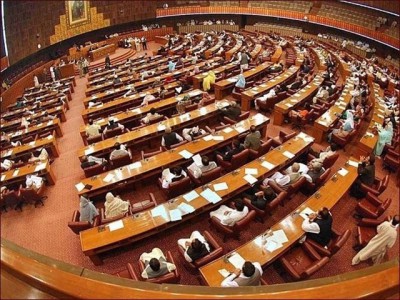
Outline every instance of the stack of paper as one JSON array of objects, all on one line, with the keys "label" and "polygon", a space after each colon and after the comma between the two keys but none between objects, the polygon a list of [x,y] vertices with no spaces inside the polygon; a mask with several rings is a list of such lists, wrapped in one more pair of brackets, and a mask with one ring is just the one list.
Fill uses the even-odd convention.
[{"label": "stack of paper", "polygon": [[192,201],[198,197],[199,197],[199,194],[194,190],[184,195],[183,194],[183,198],[188,202],[191,202]]},{"label": "stack of paper", "polygon": [[339,174],[342,176],[346,176],[348,172],[347,170],[342,168],[342,169],[339,170],[338,173]]},{"label": "stack of paper", "polygon": [[214,184],[213,187],[215,191],[225,190],[228,189],[228,184],[227,186],[226,182],[224,182],[222,183]]},{"label": "stack of paper", "polygon": [[134,169],[142,167],[142,165],[140,161],[139,161],[137,162],[136,162],[132,164],[129,165],[129,169]]},{"label": "stack of paper", "polygon": [[81,191],[85,188],[85,185],[84,184],[80,182],[81,183],[76,184],[75,186],[79,193]]},{"label": "stack of paper", "polygon": [[269,170],[273,170],[271,169],[275,168],[275,165],[267,161],[263,161],[261,164],[261,166],[262,166],[268,169]]},{"label": "stack of paper", "polygon": [[159,205],[152,209],[151,212],[153,218],[160,216],[164,218],[165,219],[169,220],[169,215],[166,210],[164,206],[163,205]]},{"label": "stack of paper", "polygon": [[103,181],[108,183],[111,182],[111,181],[114,177],[115,175],[111,173],[109,173],[104,179],[103,177]]},{"label": "stack of paper", "polygon": [[283,154],[285,156],[289,158],[290,159],[296,156],[292,153],[288,151],[284,151]]},{"label": "stack of paper", "polygon": [[5,181],[4,180],[6,176],[7,175],[1,175],[1,181]]},{"label": "stack of paper", "polygon": [[199,113],[200,111],[200,115],[206,115],[207,113],[207,109],[205,107],[201,107],[203,108],[200,108]]},{"label": "stack of paper", "polygon": [[216,141],[220,141],[224,140],[224,136],[214,136],[213,134],[212,139]]},{"label": "stack of paper", "polygon": [[308,215],[309,215],[316,212],[313,211],[313,210],[308,207],[306,207],[300,214],[300,215],[303,219],[307,220],[309,219]]},{"label": "stack of paper", "polygon": [[222,199],[218,194],[211,190],[211,189],[208,188],[202,192],[201,193],[200,195],[209,202],[215,204],[222,200]]},{"label": "stack of paper", "polygon": [[236,127],[235,128],[235,129],[239,134],[245,132],[246,130],[244,127],[240,126]]},{"label": "stack of paper", "polygon": [[170,221],[177,221],[182,219],[182,214],[180,210],[181,209],[174,209],[169,211]]},{"label": "stack of paper", "polygon": [[245,168],[245,174],[253,175],[257,175],[258,174],[258,170],[255,168]]},{"label": "stack of paper", "polygon": [[124,227],[123,221],[121,220],[119,220],[108,224],[107,226],[109,227],[110,232],[115,230],[120,229]]},{"label": "stack of paper", "polygon": [[239,254],[238,253],[234,253],[234,254],[230,256],[228,260],[234,267],[238,269],[242,269],[244,262],[245,264],[245,259]]},{"label": "stack of paper", "polygon": [[35,168],[35,172],[37,172],[46,168],[46,163],[42,163],[38,164]]},{"label": "stack of paper", "polygon": [[89,154],[93,153],[94,150],[93,147],[90,147],[84,151],[85,155],[91,155]]},{"label": "stack of paper", "polygon": [[178,207],[179,211],[180,210],[182,214],[183,215],[189,214],[195,211],[194,207],[188,204],[183,202],[184,203],[181,203]]},{"label": "stack of paper", "polygon": [[358,162],[351,160],[350,161],[349,159],[348,164],[354,167],[358,168]]},{"label": "stack of paper", "polygon": [[193,154],[186,150],[183,150],[179,152],[180,155],[186,159],[188,159],[192,157],[193,155]]},{"label": "stack of paper", "polygon": [[213,136],[212,135],[208,135],[204,137],[203,136],[203,140],[208,141],[213,140]]},{"label": "stack of paper", "polygon": [[230,274],[230,272],[225,269],[221,269],[217,271],[225,278],[229,276]]},{"label": "stack of paper", "polygon": [[230,127],[227,127],[223,129],[223,132],[228,133],[232,132],[234,130]]},{"label": "stack of paper", "polygon": [[257,178],[256,178],[253,176],[249,174],[246,175],[242,178],[244,179],[251,185],[257,182]]}]

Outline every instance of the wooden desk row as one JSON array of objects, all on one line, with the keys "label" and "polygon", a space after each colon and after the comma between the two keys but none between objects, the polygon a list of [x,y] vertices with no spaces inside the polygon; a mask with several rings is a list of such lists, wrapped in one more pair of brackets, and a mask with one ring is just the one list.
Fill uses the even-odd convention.
[{"label": "wooden desk row", "polygon": [[[179,153],[184,150],[188,151],[194,155],[199,153],[206,154],[222,147],[228,144],[241,133],[247,132],[253,124],[262,131],[264,136],[266,131],[266,127],[269,122],[269,118],[259,114],[257,116],[244,120],[237,124],[214,134],[214,136],[220,136],[223,138],[217,140],[205,138],[193,141],[176,148],[151,157],[145,160],[138,161],[119,169],[106,172],[96,176],[82,180],[77,186],[79,195],[86,194],[90,196],[101,194],[105,191],[109,191],[115,189],[120,184],[126,182],[134,182],[139,180],[143,180],[149,176],[161,173],[162,169],[185,162],[187,160]],[[87,189],[88,184],[91,188]]]},{"label": "wooden desk row", "polygon": [[33,150],[43,148],[43,147],[49,149],[53,157],[59,157],[59,151],[58,149],[56,137],[52,135],[47,136],[49,137],[42,138],[32,142],[4,150],[1,151],[1,159],[10,158],[14,156],[18,157],[29,152],[32,152]]},{"label": "wooden desk row", "polygon": [[229,31],[238,32],[239,30],[239,25],[234,25],[218,24],[206,25],[201,24],[197,25],[188,25],[178,26],[178,31],[180,34],[183,33],[205,32],[216,31],[214,32],[219,32],[229,30]]},{"label": "wooden desk row", "polygon": [[216,76],[223,72],[230,72],[238,68],[239,68],[239,64],[236,62],[230,62],[232,63],[225,64],[219,67],[200,74],[198,74],[192,77],[193,79],[193,88],[196,89],[201,89],[203,80],[208,74],[209,71],[213,71]]},{"label": "wooden desk row", "polygon": [[36,163],[32,164],[28,164],[22,167],[17,169],[13,169],[2,173],[0,178],[1,186],[5,186],[16,183],[25,181],[26,175],[36,174],[37,176],[44,177],[50,185],[55,185],[55,177],[51,169],[50,164],[48,161],[44,162]]},{"label": "wooden desk row", "polygon": [[308,47],[308,50],[312,52],[314,55],[314,59],[319,70],[326,70],[327,68],[325,64],[325,59],[322,53],[322,51],[321,49],[317,49],[313,47]]},{"label": "wooden desk row", "polygon": [[242,48],[243,44],[242,40],[238,40],[237,38],[232,35],[230,36],[235,39],[236,43],[234,47],[229,50],[230,51],[225,52],[225,59],[228,61]]},{"label": "wooden desk row", "polygon": [[219,109],[229,105],[228,101],[223,100],[192,111],[169,119],[164,121],[160,124],[159,123],[150,125],[127,133],[117,136],[117,138],[110,138],[82,148],[78,152],[78,156],[80,159],[85,155],[103,156],[111,152],[116,142],[130,147],[151,139],[160,138],[164,133],[164,128],[169,127],[175,132],[184,128],[200,123],[204,126],[206,120],[214,117],[219,113]]},{"label": "wooden desk row", "polygon": [[[56,84],[62,84],[72,82],[74,87],[76,84],[75,76],[68,76],[70,77],[63,78],[59,80],[52,82],[48,82],[44,83],[43,87],[52,87]],[[37,87],[28,87],[30,88],[26,88],[23,95],[29,95],[34,93],[38,91],[38,89]],[[39,88],[40,91],[42,89],[40,88]]]},{"label": "wooden desk row", "polygon": [[282,125],[284,120],[285,115],[292,109],[305,101],[314,95],[322,84],[323,80],[319,72],[311,82],[307,84],[304,88],[287,98],[274,105],[274,125]]},{"label": "wooden desk row", "polygon": [[[117,95],[122,95],[131,88],[126,85],[114,90],[106,90],[114,86],[112,83],[106,83],[101,85],[90,88],[86,91],[87,98],[83,100],[85,107],[87,107],[89,101],[100,98],[104,97],[108,93],[114,93]],[[210,64],[215,63],[221,63],[222,59],[221,57],[217,57],[207,60],[208,61],[203,61],[194,65],[173,71],[173,72],[164,74],[159,76],[161,80],[163,80],[171,76],[175,78],[178,78],[184,75],[187,71],[191,71],[197,66],[200,68],[204,66],[208,63]],[[150,77],[139,82],[134,83],[133,86],[137,89],[143,89],[147,86],[151,85],[155,81],[155,77]],[[132,80],[131,76],[127,77],[121,78],[122,83],[127,83]],[[100,92],[102,91],[107,91],[105,92]]]},{"label": "wooden desk row", "polygon": [[[221,202],[214,204],[210,203],[200,195],[204,190],[202,186],[193,190],[199,195],[191,201],[187,201],[184,195],[175,198],[173,202],[169,202],[159,205],[155,211],[164,209],[167,213],[165,216],[161,215],[153,217],[150,209],[134,216],[122,219],[123,228],[111,231],[108,226],[103,230],[96,228],[89,229],[81,232],[80,235],[82,251],[90,258],[95,265],[100,265],[102,261],[99,255],[104,252],[139,240],[165,230],[173,226],[181,224],[195,216],[210,210],[221,204]],[[227,174],[207,184],[211,191],[214,184],[226,182],[229,188],[226,190],[215,191],[223,199],[222,203],[234,196],[242,192],[250,187],[249,183],[243,179],[246,168],[253,168],[257,169],[258,174],[254,176],[258,179],[271,175],[277,170],[286,166],[294,160],[301,154],[308,150],[312,143],[312,139],[305,134],[301,134],[281,145],[280,149],[276,148],[270,151],[264,156],[245,165],[233,172]],[[171,222],[168,214],[169,209],[176,209],[180,203],[186,203],[191,205],[195,210],[193,213],[183,216],[182,220],[177,222]],[[271,169],[267,168],[261,165],[265,160],[275,166]],[[295,156],[291,159],[284,155],[285,151],[289,151]],[[299,136],[306,137],[305,140]]]},{"label": "wooden desk row", "polygon": [[267,82],[260,85],[256,86],[241,93],[241,104],[242,110],[249,111],[251,108],[251,104],[253,100],[259,97],[267,92],[274,87],[292,79],[297,73],[300,67],[296,66],[292,66],[281,74],[271,79]]},{"label": "wooden desk row", "polygon": [[56,119],[42,123],[37,124],[33,126],[28,127],[27,129],[21,130],[20,130],[6,134],[12,141],[20,139],[24,137],[38,133],[41,131],[51,131],[55,130],[56,133],[58,137],[64,136],[63,135],[62,130],[60,125],[60,121],[57,117]]},{"label": "wooden desk row", "polygon": [[[134,121],[146,116],[150,112],[151,108],[155,108],[158,113],[169,109],[176,106],[176,104],[186,96],[186,95],[192,98],[196,97],[202,94],[202,90],[194,90],[184,93],[178,96],[169,98],[156,102],[150,104],[142,107],[137,107],[137,108],[120,113],[111,117],[115,120],[117,120],[122,124]],[[103,128],[109,123],[109,118],[105,118],[95,122]],[[86,125],[82,125],[80,128],[80,133],[83,138],[87,134],[85,133]]]},{"label": "wooden desk row", "polygon": [[[237,80],[237,76],[236,76],[234,77],[233,77],[216,82],[214,86],[215,94],[215,98],[218,100],[222,99],[230,93],[232,88],[235,84]],[[248,81],[258,76],[261,76],[271,64],[270,62],[264,62],[256,67],[246,71],[243,74],[246,80],[247,81]]]},{"label": "wooden desk row", "polygon": [[[263,239],[264,233],[236,249],[208,264],[200,268],[200,272],[208,286],[219,287],[224,278],[218,271],[224,269],[231,273],[236,269],[226,258],[235,253],[239,254],[245,261],[258,262],[264,267],[277,259],[301,238],[305,234],[301,227],[303,219],[299,214],[305,209],[308,208],[316,212],[320,209],[324,207],[331,209],[343,196],[357,177],[357,167],[353,165],[349,165],[342,168],[341,173],[344,169],[346,174],[345,176],[336,173],[332,178],[325,183],[322,187],[295,210],[273,226],[271,228],[272,231],[283,230],[289,242],[284,243],[282,247],[272,252],[266,251]],[[351,158],[352,164],[357,164],[358,160]]]},{"label": "wooden desk row", "polygon": [[[107,116],[116,111],[120,111],[137,106],[141,104],[142,100],[146,95],[147,92],[153,95],[158,94],[160,87],[157,87],[140,93],[136,93],[132,95],[115,99],[108,102],[103,103],[100,105],[90,107],[92,108],[87,108],[82,111],[82,117],[85,123],[88,123],[88,119],[95,119]],[[163,85],[166,91],[169,91],[179,86],[177,81],[164,85]]]}]

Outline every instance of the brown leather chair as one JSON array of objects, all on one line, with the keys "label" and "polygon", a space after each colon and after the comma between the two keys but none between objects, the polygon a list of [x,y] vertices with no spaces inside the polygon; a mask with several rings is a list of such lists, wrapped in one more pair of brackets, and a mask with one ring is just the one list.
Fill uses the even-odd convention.
[{"label": "brown leather chair", "polygon": [[389,175],[386,175],[381,181],[379,178],[375,177],[374,182],[371,187],[363,183],[361,185],[361,189],[366,193],[368,192],[376,196],[377,196],[384,192],[386,189],[388,185],[389,181]]},{"label": "brown leather chair", "polygon": [[250,151],[246,149],[237,154],[233,155],[231,161],[225,161],[221,155],[217,153],[217,163],[227,172],[234,170],[247,163]]},{"label": "brown leather chair", "polygon": [[128,210],[126,213],[120,214],[116,216],[108,218],[106,217],[105,213],[105,209],[103,208],[100,209],[100,225],[104,225],[121,219],[125,218],[125,217],[130,215],[132,208],[131,210],[131,206],[129,206]]},{"label": "brown leather chair", "polygon": [[339,146],[345,151],[345,147],[347,143],[348,145],[355,135],[356,135],[357,131],[356,129],[353,129],[347,136],[343,137],[341,137],[336,134],[332,134],[332,143],[336,143]]},{"label": "brown leather chair", "polygon": [[220,177],[222,172],[222,168],[219,166],[217,166],[217,167],[213,169],[206,172],[201,173],[203,174],[198,178],[195,178],[195,177],[191,170],[188,169],[188,174],[192,181],[196,186],[200,186],[208,183]]},{"label": "brown leather chair", "polygon": [[399,168],[400,164],[400,155],[397,153],[390,149],[384,157],[383,160],[383,167],[389,170],[390,172],[395,171]]},{"label": "brown leather chair", "polygon": [[147,125],[151,125],[162,121],[167,120],[167,117],[166,117],[162,115],[160,115],[160,116],[151,120],[147,123]]},{"label": "brown leather chair", "polygon": [[[180,275],[178,272],[177,268],[173,271],[158,277],[145,279],[140,276],[140,279],[143,281],[160,284],[165,283],[178,283],[180,279]],[[176,264],[170,251],[168,251],[166,255],[167,262],[169,262],[175,265],[176,267]],[[144,271],[145,267],[145,264],[141,261],[139,259],[139,270],[140,274]]]},{"label": "brown leather chair", "polygon": [[153,193],[149,193],[149,199],[145,200],[132,204],[131,205],[131,209],[130,214],[133,215],[140,212],[154,207],[158,205]]},{"label": "brown leather chair", "polygon": [[21,184],[19,191],[19,195],[23,200],[25,203],[34,204],[35,208],[39,203],[43,206],[44,206],[43,200],[47,199],[47,196],[42,196],[43,192],[44,193],[45,186],[44,184],[38,189],[40,190],[36,191],[32,188],[24,188]]},{"label": "brown leather chair", "polygon": [[89,145],[99,142],[103,140],[103,135],[101,134],[98,135],[90,137],[87,137],[86,140],[87,145]]},{"label": "brown leather chair", "polygon": [[155,155],[162,153],[163,151],[162,147],[159,147],[159,150],[149,152],[145,153],[142,149],[141,154],[142,160],[144,160]]},{"label": "brown leather chair", "polygon": [[4,193],[3,194],[2,196],[6,207],[9,207],[16,210],[19,209],[21,212],[22,210],[23,200],[20,196],[18,192],[19,191],[9,190]]},{"label": "brown leather chair", "polygon": [[350,236],[351,234],[351,230],[347,230],[342,233],[341,233],[334,229],[332,229],[332,238],[326,248],[322,246],[313,240],[309,239],[307,241],[308,243],[312,245],[312,246],[319,254],[330,257],[332,256],[340,250],[346,242]]},{"label": "brown leather chair", "polygon": [[[254,210],[256,213],[256,219],[263,223],[264,223],[264,218],[267,213],[271,216],[272,214],[272,210],[274,210],[278,205],[282,205],[284,200],[287,196],[287,192],[283,191],[275,191],[276,194],[277,192],[277,197],[267,204],[264,210],[260,209],[256,207],[251,204],[251,200],[248,198],[244,197],[244,201],[247,207],[248,205],[249,209]],[[261,189],[265,188],[264,186],[260,186]]]},{"label": "brown leather chair", "polygon": [[112,169],[115,169],[129,164],[132,163],[132,160],[129,154],[125,154],[125,155],[118,157],[114,159],[110,159],[110,162]]},{"label": "brown leather chair", "polygon": [[[219,245],[215,239],[211,234],[210,232],[206,231],[204,231],[203,236],[208,243],[210,250],[209,254],[194,261],[190,262],[185,261],[189,267],[193,270],[197,270],[201,267],[218,258],[222,255],[223,255],[224,251],[223,247]],[[185,251],[181,246],[178,246],[178,249],[182,256],[183,257],[184,257]]]},{"label": "brown leather chair", "polygon": [[274,96],[269,98],[265,101],[257,100],[255,100],[257,104],[257,105],[261,111],[267,112],[271,112],[273,110],[274,106],[278,101],[278,96]]},{"label": "brown leather chair", "polygon": [[297,180],[297,181],[287,186],[283,187],[279,186],[275,181],[269,181],[268,185],[272,187],[275,191],[280,191],[278,192],[286,191],[287,193],[287,199],[291,199],[292,196],[305,184],[306,180],[306,178],[302,176]]},{"label": "brown leather chair", "polygon": [[219,131],[223,129],[232,126],[229,124],[225,124],[221,122],[220,125],[215,127],[216,128],[211,129],[210,127],[206,125],[205,127],[208,132],[209,133],[213,134],[215,132]]},{"label": "brown leather chair", "polygon": [[258,150],[249,149],[249,160],[253,160],[260,157],[265,154],[271,149],[273,142],[273,140],[271,139],[266,140],[268,141],[261,141],[261,144]]},{"label": "brown leather chair", "polygon": [[237,222],[232,226],[228,226],[221,224],[221,223],[218,218],[214,217],[209,218],[211,224],[215,229],[223,234],[223,241],[225,242],[228,236],[231,236],[238,240],[240,240],[240,232],[243,231],[256,216],[256,212],[252,209],[244,218]]},{"label": "brown leather chair", "polygon": [[206,106],[215,102],[215,98],[213,95],[212,98],[208,100],[206,100],[203,102],[203,106]]},{"label": "brown leather chair", "polygon": [[272,145],[274,148],[277,147],[278,147],[288,140],[295,136],[298,133],[294,132],[289,133],[282,130],[280,130],[277,136],[273,137],[268,136],[268,138],[273,140]]},{"label": "brown leather chair", "polygon": [[361,218],[363,217],[376,219],[380,217],[389,207],[393,199],[389,198],[384,201],[382,201],[376,196],[368,192],[366,196],[366,198],[362,199],[357,205],[355,209],[356,209],[356,217]]},{"label": "brown leather chair", "polygon": [[187,143],[188,141],[184,139],[183,141],[177,143],[170,146],[170,149],[169,149],[165,146],[162,146],[163,151],[167,151],[171,149],[173,149],[183,145]]},{"label": "brown leather chair", "polygon": [[167,197],[169,199],[173,198],[177,196],[185,193],[192,189],[192,186],[191,181],[189,176],[188,176],[176,181],[171,183],[168,188],[163,188],[162,185],[162,180],[163,179],[159,178],[159,185],[162,190]]},{"label": "brown leather chair", "polygon": [[302,192],[303,192],[307,195],[314,193],[317,189],[325,183],[328,179],[329,173],[330,175],[331,170],[332,169],[328,168],[320,175],[321,176],[314,181],[316,182],[310,182],[307,180],[306,180],[301,188]]},{"label": "brown leather chair", "polygon": [[281,256],[279,260],[285,270],[296,280],[306,279],[327,264],[329,260],[329,256],[321,257],[318,253],[309,243],[310,242],[306,240],[303,244],[297,245]]},{"label": "brown leather chair", "polygon": [[99,225],[99,216],[95,217],[92,224],[88,221],[80,221],[80,212],[77,210],[75,210],[73,214],[72,219],[69,223],[68,221],[68,226],[75,234],[79,234],[81,231],[95,227]]},{"label": "brown leather chair", "polygon": [[92,166],[87,167],[83,169],[86,178],[87,178],[103,173],[105,170],[105,166],[101,164],[97,164],[97,163]]},{"label": "brown leather chair", "polygon": [[185,106],[184,110],[185,112],[189,112],[197,109],[198,108],[198,104],[197,103],[193,103],[193,104]]},{"label": "brown leather chair", "polygon": [[110,130],[107,130],[104,134],[104,139],[106,139],[114,137],[118,135],[119,135],[123,134],[125,130],[119,127],[117,127]]},{"label": "brown leather chair", "polygon": [[234,120],[226,116],[223,117],[223,121],[224,123],[232,125],[237,123],[250,117],[250,112],[248,111],[245,112],[243,112],[238,116],[237,120]]}]

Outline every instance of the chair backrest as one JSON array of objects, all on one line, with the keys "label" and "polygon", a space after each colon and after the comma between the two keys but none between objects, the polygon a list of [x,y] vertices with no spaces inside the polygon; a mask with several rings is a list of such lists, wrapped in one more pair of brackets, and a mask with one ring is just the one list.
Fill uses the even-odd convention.
[{"label": "chair backrest", "polygon": [[231,163],[231,169],[235,169],[241,166],[246,163],[247,163],[248,158],[250,153],[248,149],[245,149],[239,153],[232,156]]},{"label": "chair backrest", "polygon": [[97,163],[93,165],[83,169],[84,172],[86,177],[91,177],[99,174],[103,172],[104,166],[101,164],[97,164]]},{"label": "chair backrest", "polygon": [[104,135],[106,139],[113,137],[114,137],[123,133],[123,129],[121,127],[117,127],[110,130],[107,130]]},{"label": "chair backrest", "polygon": [[32,202],[37,201],[39,201],[41,198],[33,188],[20,188],[20,196],[26,201]]},{"label": "chair backrest", "polygon": [[89,137],[88,136],[86,140],[88,145],[95,143],[96,143],[103,140],[103,138],[102,134],[100,134],[95,136]]},{"label": "chair backrest", "polygon": [[380,194],[385,191],[388,185],[389,181],[389,175],[385,175],[385,176],[382,180],[380,185],[378,189],[379,193]]},{"label": "chair backrest", "polygon": [[161,116],[151,119],[148,123],[148,125],[154,124],[164,120],[166,118],[162,115],[159,115]]},{"label": "chair backrest", "polygon": [[252,210],[242,219],[236,222],[233,227],[233,231],[240,231],[244,230],[251,221],[255,218],[256,214],[257,213],[253,210]]},{"label": "chair backrest", "polygon": [[342,234],[338,236],[329,248],[331,255],[332,255],[339,251],[339,250],[345,243],[347,241],[351,234],[351,230],[348,229]]},{"label": "chair backrest", "polygon": [[[175,283],[179,281],[180,276],[178,272],[177,267],[174,271],[170,272],[167,273],[161,276],[152,278],[144,279],[143,280],[147,282],[158,283],[158,284],[165,283]],[[168,262],[175,264],[175,262],[172,255],[170,251],[168,251],[166,257]],[[145,270],[145,266],[143,262],[139,260],[139,269],[141,274]]]},{"label": "chair backrest", "polygon": [[159,150],[149,152],[145,153],[142,149],[141,154],[143,160],[152,156],[159,154],[163,152],[163,150],[160,146]]},{"label": "chair backrest", "polygon": [[306,179],[306,178],[302,176],[302,177],[295,182],[289,185],[287,192],[289,197],[291,196],[299,190],[301,186],[305,183]]},{"label": "chair backrest", "polygon": [[68,226],[75,234],[79,234],[81,230],[82,231],[90,228],[93,226],[89,223],[91,222],[85,221],[83,222],[79,221],[80,216],[80,212],[77,210],[75,210],[73,214],[72,219],[69,223],[68,221]]},{"label": "chair backrest", "polygon": [[203,235],[205,239],[208,243],[210,247],[210,253],[205,256],[198,259],[193,262],[194,266],[198,268],[216,259],[222,255],[224,251],[222,246],[219,245],[215,239],[208,231],[204,231]]},{"label": "chair backrest", "polygon": [[21,198],[18,196],[17,191],[11,190],[2,195],[6,205],[12,207],[21,203]]},{"label": "chair backrest", "polygon": [[317,178],[315,183],[317,187],[318,187],[325,183],[326,179],[327,180],[330,173],[331,172],[331,168],[326,169],[324,172],[323,172],[319,178]]},{"label": "chair backrest", "polygon": [[219,166],[217,166],[217,167],[213,169],[206,172],[203,172],[200,178],[201,184],[205,184],[220,177],[221,176],[222,168]]},{"label": "chair backrest", "polygon": [[336,152],[335,153],[325,158],[323,162],[323,166],[325,169],[330,168],[331,168],[338,158],[340,153]]},{"label": "chair backrest", "polygon": [[[103,225],[119,220],[127,216],[128,213],[123,213],[113,217],[106,218],[105,213],[105,209],[101,208],[100,214],[101,216],[100,224]],[[130,208],[129,209],[130,211]]]},{"label": "chair backrest", "polygon": [[126,165],[131,163],[132,161],[128,153],[124,155],[113,159],[110,159],[110,162],[113,168],[118,168]]},{"label": "chair backrest", "polygon": [[186,111],[184,112],[189,112],[197,109],[198,108],[198,104],[197,103],[193,103],[193,104],[185,106],[184,110]]},{"label": "chair backrest", "polygon": [[169,198],[173,198],[177,196],[182,194],[191,189],[191,181],[189,177],[184,177],[184,178],[178,181],[174,182],[171,183],[167,189],[168,196]]},{"label": "chair backrest", "polygon": [[249,118],[250,114],[250,111],[246,111],[246,112],[241,113],[238,118],[237,121],[238,122],[239,122],[248,118]]},{"label": "chair backrest", "polygon": [[215,102],[215,98],[214,97],[208,100],[205,100],[203,103],[204,106],[206,106]]},{"label": "chair backrest", "polygon": [[384,213],[390,205],[392,201],[392,200],[393,199],[390,198],[386,199],[384,202],[383,201],[381,205],[377,207],[377,213],[378,217]]}]

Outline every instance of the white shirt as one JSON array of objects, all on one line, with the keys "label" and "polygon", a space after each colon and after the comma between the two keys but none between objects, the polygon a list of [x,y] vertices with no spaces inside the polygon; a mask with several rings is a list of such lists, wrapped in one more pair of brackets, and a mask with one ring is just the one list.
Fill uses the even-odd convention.
[{"label": "white shirt", "polygon": [[321,233],[320,232],[320,228],[318,224],[314,222],[310,222],[309,220],[305,219],[302,224],[302,229],[306,232],[317,234]]},{"label": "white shirt", "polygon": [[[236,281],[233,280],[236,279],[236,275],[235,274],[231,274],[222,281],[221,286],[224,287],[239,287],[239,286]],[[256,269],[260,272],[260,276],[262,276],[263,272],[263,271],[260,264],[261,263],[255,262],[253,264]],[[242,274],[244,273],[242,273],[237,277],[242,278],[248,278]]]}]

